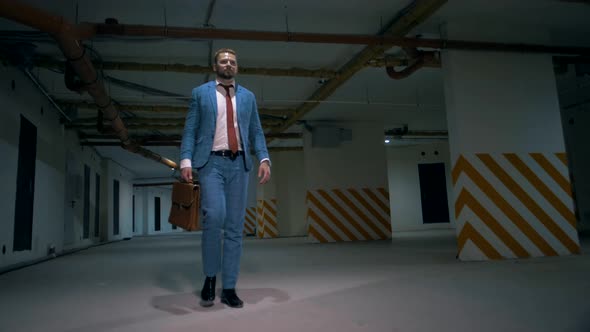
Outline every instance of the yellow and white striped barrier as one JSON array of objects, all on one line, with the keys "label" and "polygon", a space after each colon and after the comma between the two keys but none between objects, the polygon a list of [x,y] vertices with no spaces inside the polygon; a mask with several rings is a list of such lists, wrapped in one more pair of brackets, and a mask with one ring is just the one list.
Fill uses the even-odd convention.
[{"label": "yellow and white striped barrier", "polygon": [[248,207],[246,210],[245,220],[244,227],[244,234],[251,235],[255,234],[256,228],[256,207]]},{"label": "yellow and white striped barrier", "polygon": [[564,153],[502,153],[489,154],[460,154],[453,168],[452,175],[454,186],[459,258],[463,260],[480,260],[564,255],[581,253],[577,232],[571,188],[568,173],[567,161]]},{"label": "yellow and white striped barrier", "polygon": [[259,238],[276,238],[279,234],[278,230],[277,217],[277,199],[270,199],[266,200],[257,200],[256,229],[256,236]]},{"label": "yellow and white striped barrier", "polygon": [[312,242],[331,242],[389,239],[392,235],[390,217],[389,193],[383,188],[350,188],[348,189],[318,190],[308,191],[306,199],[307,209],[308,239]]}]

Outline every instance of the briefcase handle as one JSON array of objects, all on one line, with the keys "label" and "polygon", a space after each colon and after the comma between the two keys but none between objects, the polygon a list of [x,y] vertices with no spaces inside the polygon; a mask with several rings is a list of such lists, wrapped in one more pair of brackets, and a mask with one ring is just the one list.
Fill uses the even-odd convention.
[{"label": "briefcase handle", "polygon": [[[190,181],[184,181],[184,179],[180,176],[174,176],[174,174],[173,173],[173,177],[177,179],[179,182],[184,183],[188,183],[192,184],[199,185],[199,181],[194,181],[194,179],[198,179],[198,172],[194,169],[192,169],[192,171],[193,179]],[[177,170],[173,171],[176,172],[176,171]]]}]

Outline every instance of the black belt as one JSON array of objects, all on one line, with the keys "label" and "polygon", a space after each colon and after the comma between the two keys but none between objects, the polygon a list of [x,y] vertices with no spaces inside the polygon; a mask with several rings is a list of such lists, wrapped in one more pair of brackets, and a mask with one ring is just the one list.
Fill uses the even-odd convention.
[{"label": "black belt", "polygon": [[211,154],[215,155],[229,158],[232,160],[234,160],[239,156],[243,155],[243,151],[238,151],[235,153],[234,153],[230,150],[220,150],[216,151],[212,151]]}]

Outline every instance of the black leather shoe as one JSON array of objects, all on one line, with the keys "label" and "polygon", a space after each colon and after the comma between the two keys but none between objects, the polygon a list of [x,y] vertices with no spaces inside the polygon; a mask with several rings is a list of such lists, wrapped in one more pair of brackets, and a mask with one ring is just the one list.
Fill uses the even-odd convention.
[{"label": "black leather shoe", "polygon": [[205,307],[209,307],[213,305],[214,304],[215,294],[215,290],[216,278],[215,276],[213,277],[206,277],[201,293],[201,303],[200,301],[201,306]]},{"label": "black leather shoe", "polygon": [[221,298],[221,302],[233,308],[239,308],[243,307],[243,301],[239,299],[239,298],[236,293],[235,289],[223,289],[222,291]]}]

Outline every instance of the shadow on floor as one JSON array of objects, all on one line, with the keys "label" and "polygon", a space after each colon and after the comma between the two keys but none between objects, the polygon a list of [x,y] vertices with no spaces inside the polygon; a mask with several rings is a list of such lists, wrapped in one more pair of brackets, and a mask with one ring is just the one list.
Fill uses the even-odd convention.
[{"label": "shadow on floor", "polygon": [[[216,295],[215,306],[206,308],[199,305],[200,291],[188,293],[174,294],[153,297],[151,303],[152,307],[169,313],[175,315],[185,315],[194,312],[208,312],[221,310],[227,307],[219,302],[219,294],[221,294],[221,289],[217,289]],[[275,303],[285,302],[290,299],[289,295],[285,292],[281,290],[272,288],[254,288],[250,289],[238,289],[238,295],[243,300],[246,305],[258,303],[268,298]]]}]

